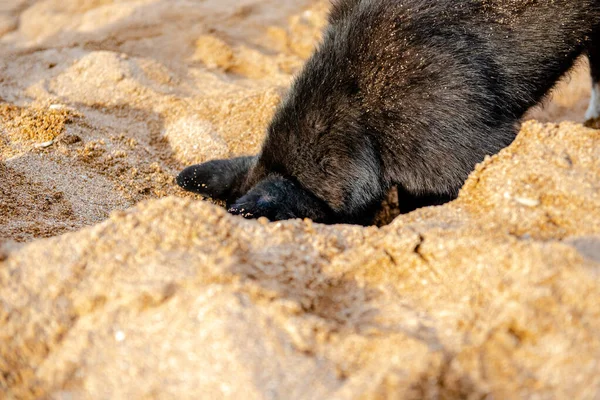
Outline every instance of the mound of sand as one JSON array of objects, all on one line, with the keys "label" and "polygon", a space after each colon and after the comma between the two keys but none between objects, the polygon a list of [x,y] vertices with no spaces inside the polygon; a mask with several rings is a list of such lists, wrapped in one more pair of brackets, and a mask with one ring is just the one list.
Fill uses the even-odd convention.
[{"label": "mound of sand", "polygon": [[480,165],[454,203],[401,216],[383,229],[320,225],[305,221],[272,223],[242,220],[209,203],[175,198],[150,201],[129,210],[113,213],[108,221],[92,228],[31,244],[8,254],[0,269],[0,321],[1,386],[17,397],[88,398],[197,398],[199,393],[208,398],[457,398],[493,396],[497,398],[593,398],[600,393],[600,312],[596,304],[600,294],[600,132],[567,123],[561,125],[528,123],[511,147]]},{"label": "mound of sand", "polygon": [[590,91],[585,64],[562,85],[552,101],[529,115],[542,122],[527,122],[513,145],[479,165],[455,202],[400,216],[385,227],[324,226],[305,221],[248,221],[226,214],[222,208],[178,190],[173,175],[185,165],[212,158],[256,152],[276,103],[314,44],[325,21],[326,2],[279,0],[128,0],[16,0],[0,6],[0,237],[6,241],[0,245],[0,398],[340,398],[597,398],[600,394],[600,202],[600,131],[562,120],[581,120]]}]

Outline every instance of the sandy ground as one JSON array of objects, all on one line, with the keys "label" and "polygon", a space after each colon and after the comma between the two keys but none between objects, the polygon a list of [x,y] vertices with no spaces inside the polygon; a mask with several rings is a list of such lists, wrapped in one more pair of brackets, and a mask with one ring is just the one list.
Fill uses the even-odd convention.
[{"label": "sandy ground", "polygon": [[131,0],[15,0],[0,3],[0,398],[104,399],[197,398],[370,398],[600,398],[600,311],[600,131],[579,126],[590,94],[585,61],[558,87],[553,98],[527,116],[542,122],[527,122],[514,145],[477,167],[456,202],[400,216],[385,228],[327,227],[303,221],[272,223],[242,220],[175,187],[173,177],[183,166],[213,158],[256,152],[268,121],[292,77],[312,49],[325,20],[326,1],[302,0]]},{"label": "sandy ground", "polygon": [[324,6],[306,1],[100,1],[14,1],[0,6],[0,90],[0,156],[3,162],[0,171],[2,196],[0,210],[3,220],[0,237],[21,241],[51,236],[102,221],[115,209],[125,209],[142,200],[170,195],[185,196],[173,184],[173,176],[185,165],[213,158],[257,151],[264,129],[291,76],[310,52],[324,22]]}]

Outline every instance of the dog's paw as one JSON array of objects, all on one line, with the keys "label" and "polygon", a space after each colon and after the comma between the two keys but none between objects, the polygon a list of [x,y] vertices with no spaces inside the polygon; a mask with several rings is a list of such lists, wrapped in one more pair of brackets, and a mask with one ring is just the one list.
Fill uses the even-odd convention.
[{"label": "dog's paw", "polygon": [[265,217],[272,221],[291,219],[299,217],[294,211],[287,206],[286,202],[276,196],[268,193],[264,190],[258,190],[254,190],[237,200],[228,208],[228,212],[234,215],[240,215],[248,219],[253,219],[261,217]]},{"label": "dog's paw", "polygon": [[221,163],[227,160],[216,160],[205,163],[191,166],[184,169],[176,178],[177,184],[185,190],[197,193],[211,197],[219,198],[224,192],[228,190],[228,183],[226,177],[221,168],[219,168]]},{"label": "dog's paw", "polygon": [[251,165],[253,161],[254,157],[239,157],[234,159],[214,160],[185,168],[176,178],[177,184],[185,190],[222,200],[227,200],[232,196],[237,196]]},{"label": "dog's paw", "polygon": [[295,183],[280,176],[271,176],[259,183],[243,196],[235,201],[228,209],[231,214],[240,215],[246,218],[254,218],[265,217],[272,221],[284,220],[298,218],[309,218],[317,222],[325,222],[329,220],[331,210],[321,201]]}]

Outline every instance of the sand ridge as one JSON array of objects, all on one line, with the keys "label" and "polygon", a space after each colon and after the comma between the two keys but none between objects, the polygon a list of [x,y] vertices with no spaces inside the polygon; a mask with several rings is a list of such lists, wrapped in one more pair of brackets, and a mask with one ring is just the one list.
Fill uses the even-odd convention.
[{"label": "sand ridge", "polygon": [[[544,125],[531,121],[512,146],[480,165],[455,202],[402,215],[387,227],[322,226],[305,220],[272,223],[239,219],[210,203],[172,197],[143,203],[127,211],[115,212],[105,223],[10,251],[0,270],[2,321],[0,353],[3,387],[18,398],[50,397],[99,398],[197,398],[199,392],[207,398],[486,398],[595,398],[600,390],[597,368],[600,357],[600,315],[596,306],[600,290],[600,220],[595,214],[599,208],[600,132],[570,123]],[[43,253],[46,267],[40,269],[37,261]]]}]

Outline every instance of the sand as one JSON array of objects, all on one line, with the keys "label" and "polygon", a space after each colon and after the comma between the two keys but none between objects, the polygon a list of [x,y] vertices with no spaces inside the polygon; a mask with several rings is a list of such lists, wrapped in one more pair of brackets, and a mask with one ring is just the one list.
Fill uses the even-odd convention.
[{"label": "sand", "polygon": [[172,177],[184,166],[210,159],[257,152],[275,106],[318,39],[327,8],[326,1],[256,0],[131,0],[16,0],[0,3],[0,399],[299,398],[373,399],[392,398],[560,398],[597,399],[600,395],[600,311],[600,131],[580,125],[590,96],[587,66],[582,61],[543,106],[531,111],[515,143],[477,167],[455,202],[395,217],[393,193],[382,217],[382,227],[324,226],[306,221],[248,221],[228,215],[221,207],[177,188]]},{"label": "sand", "polygon": [[[312,49],[325,20],[325,5],[294,1],[203,1],[57,1],[18,1],[0,6],[0,26],[7,26],[0,40],[0,158],[3,163],[0,178],[3,186],[1,238],[24,241],[55,235],[105,220],[111,211],[130,207],[140,201],[172,195],[185,196],[173,183],[173,176],[186,165],[213,158],[258,151],[265,127],[290,80]],[[58,194],[63,202],[44,211],[43,193]],[[17,186],[10,182],[11,175],[20,177]],[[61,218],[55,218],[56,208],[60,208]]]}]

